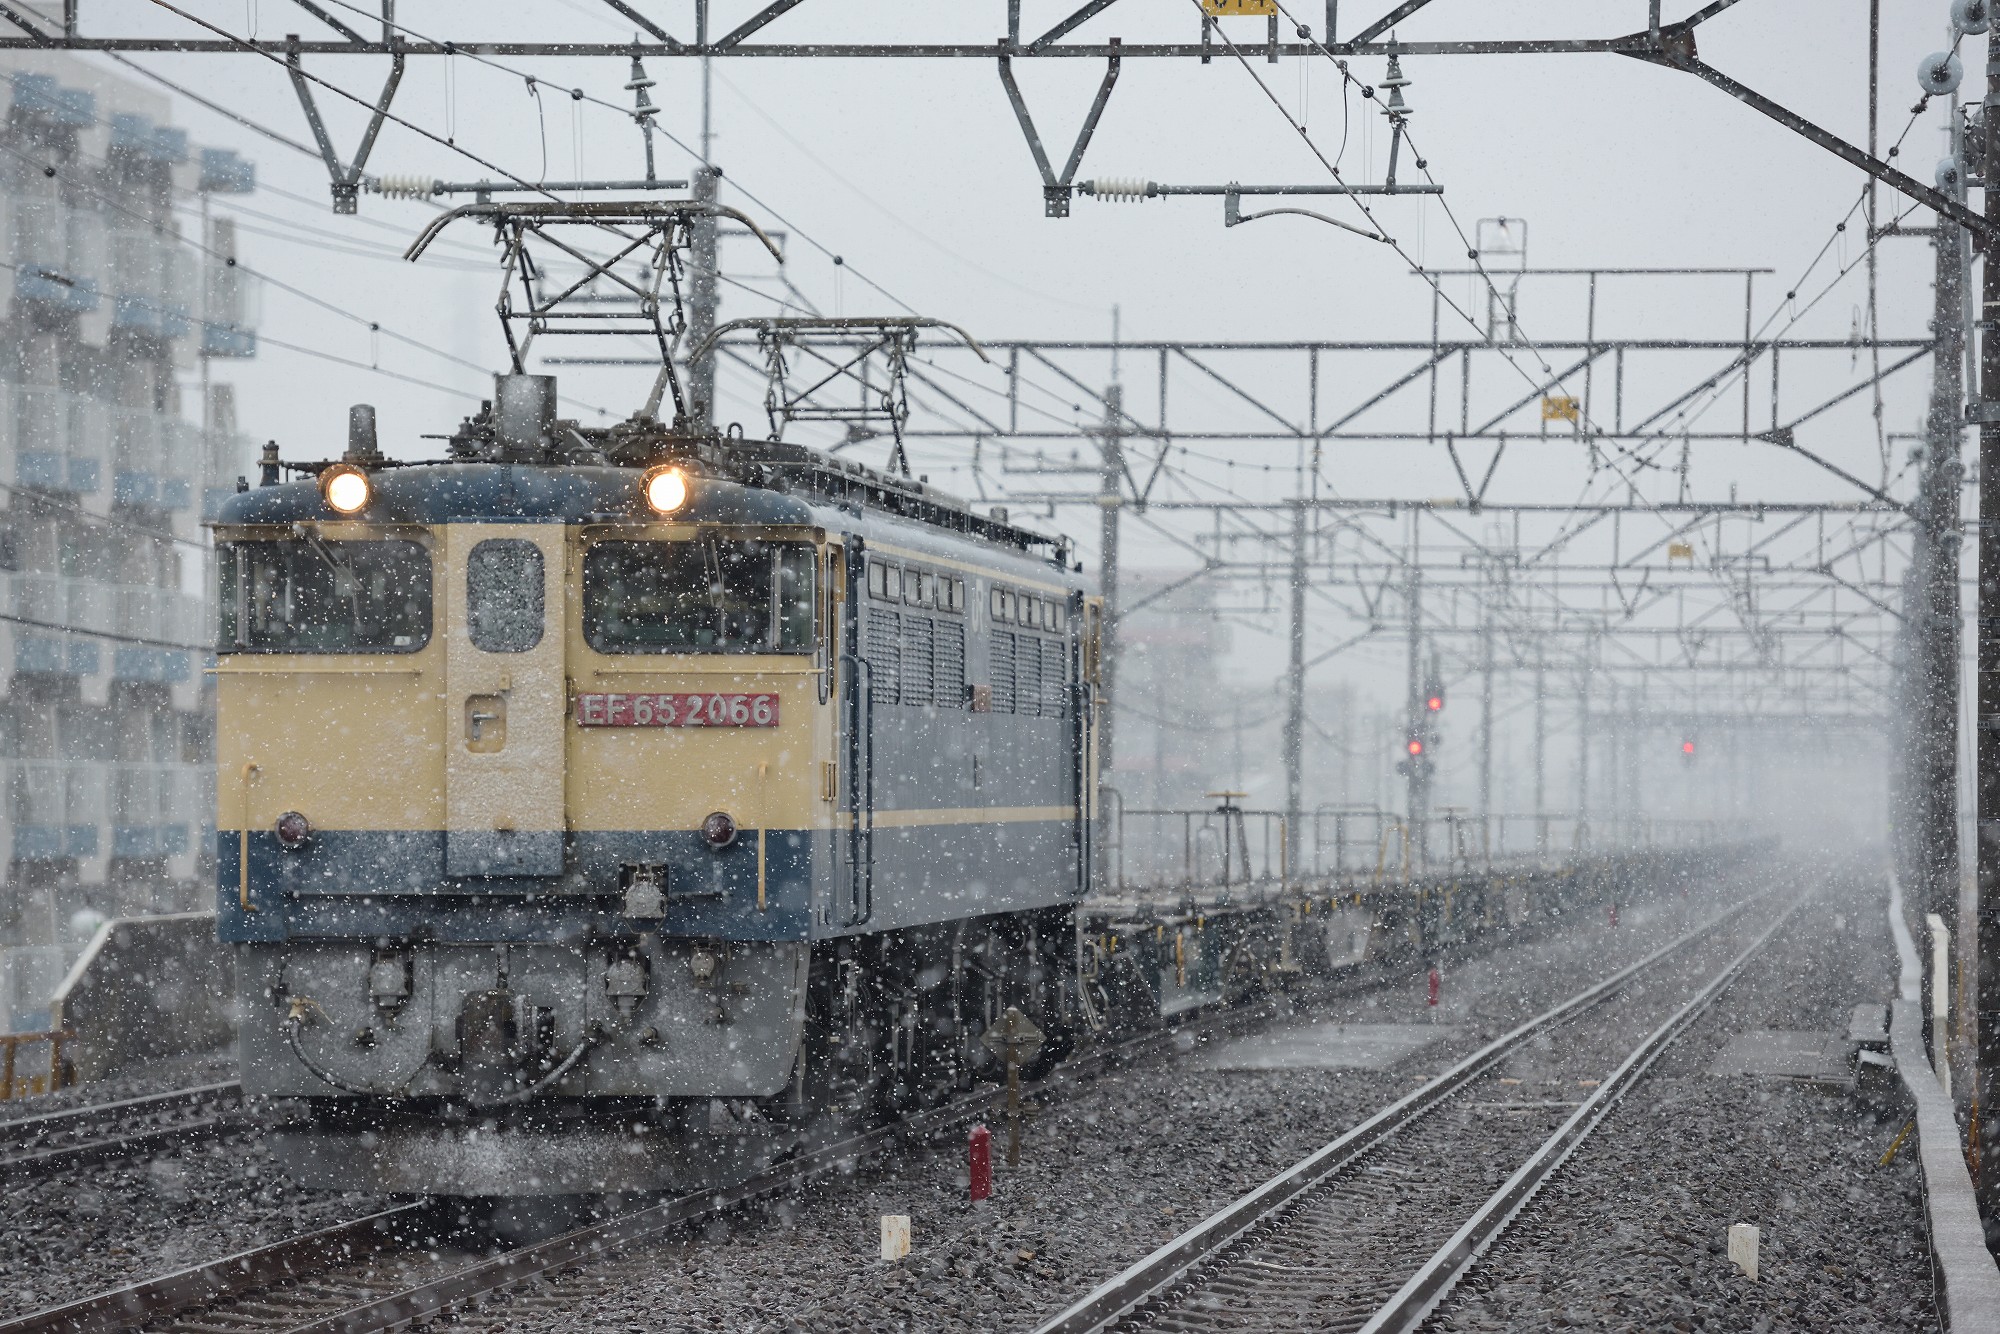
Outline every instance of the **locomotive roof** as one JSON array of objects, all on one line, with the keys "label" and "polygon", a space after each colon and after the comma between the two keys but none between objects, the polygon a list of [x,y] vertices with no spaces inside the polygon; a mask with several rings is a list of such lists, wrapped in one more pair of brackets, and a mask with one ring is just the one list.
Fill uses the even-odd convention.
[{"label": "locomotive roof", "polygon": [[[384,467],[370,473],[375,495],[358,519],[379,524],[652,522],[659,518],[642,501],[639,470],[621,466],[455,462]],[[755,469],[760,485],[707,474],[697,465],[688,468],[691,495],[673,522],[822,527],[860,530],[862,517],[906,524],[905,531],[924,531],[1025,557],[1031,544],[1055,545],[1054,540],[978,514],[911,481],[881,488],[881,475],[821,458],[828,467],[810,488],[789,472],[766,465]],[[251,488],[226,497],[211,523],[221,527],[280,525],[343,520],[326,503],[317,481],[308,479]]]},{"label": "locomotive roof", "polygon": [[[492,463],[453,463],[384,468],[370,474],[375,494],[361,518],[376,523],[436,524],[457,521],[552,523],[647,521],[657,518],[642,502],[636,470],[621,467]],[[691,474],[690,499],[675,521],[783,525],[811,524],[818,520],[810,503],[779,492]],[[257,525],[343,519],[328,507],[315,480],[303,480],[241,491],[225,499],[214,521],[218,525]]]}]

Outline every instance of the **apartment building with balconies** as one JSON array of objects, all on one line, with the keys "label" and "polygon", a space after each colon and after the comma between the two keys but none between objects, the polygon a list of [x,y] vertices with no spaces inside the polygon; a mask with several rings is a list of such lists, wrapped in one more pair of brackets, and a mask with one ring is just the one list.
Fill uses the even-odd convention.
[{"label": "apartment building with balconies", "polygon": [[210,385],[212,362],[256,353],[254,282],[234,262],[233,223],[209,216],[212,199],[254,190],[254,168],[228,149],[192,147],[162,95],[74,56],[13,52],[0,65],[0,567],[0,972],[0,1029],[29,1029],[46,1020],[47,996],[99,916],[185,910],[205,903],[203,861],[213,843],[212,711],[206,686],[208,546],[200,523],[205,510],[251,468],[251,449],[236,432],[228,385]]}]

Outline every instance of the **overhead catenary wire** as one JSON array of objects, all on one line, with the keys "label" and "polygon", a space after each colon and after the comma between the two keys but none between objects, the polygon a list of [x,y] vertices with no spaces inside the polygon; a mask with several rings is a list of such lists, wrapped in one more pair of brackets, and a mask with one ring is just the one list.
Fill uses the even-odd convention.
[{"label": "overhead catenary wire", "polygon": [[[29,628],[72,634],[143,647],[194,652],[207,654],[214,651],[212,646],[157,639],[89,628],[64,623],[47,621],[0,612],[0,621]],[[175,591],[170,589],[159,589],[163,592]]]},{"label": "overhead catenary wire", "polygon": [[[317,163],[321,160],[317,150],[271,130],[266,126],[211,99],[204,97],[116,52],[103,52],[110,58],[218,115],[262,134],[280,144],[310,157]],[[226,207],[233,211],[239,211],[306,232],[339,240],[353,240],[294,220],[260,214],[232,198]],[[323,202],[295,194],[261,179],[255,191],[319,209]],[[196,188],[173,183],[170,189],[181,200],[216,199]],[[484,258],[483,251],[448,239],[441,239],[430,246],[432,254],[441,248],[451,248]],[[375,218],[360,216],[355,220],[364,224],[395,230],[407,242],[407,230]]]},{"label": "overhead catenary wire", "polygon": [[[1475,266],[1475,271],[1486,286],[1489,294],[1497,298],[1498,290],[1491,273],[1487,269],[1472,239],[1466,233],[1451,207],[1448,198],[1441,194],[1437,196],[1448,220],[1461,241],[1465,245],[1468,257]],[[1788,293],[1788,299],[1795,294],[1796,288],[1835,244],[1845,229],[1846,222],[1851,220],[1854,211],[1861,205],[1858,199],[1856,204],[1835,228],[1833,233],[1793,286],[1794,291]],[[1300,36],[1308,41],[1322,55],[1333,62],[1340,71],[1344,83],[1350,84],[1355,82],[1345,62],[1335,57],[1320,43],[1310,38],[1309,29],[1299,27]],[[1426,180],[1433,185],[1438,184],[1429,169],[1427,157],[1420,151],[1414,138],[1406,124],[1404,128],[1404,137],[1410,144],[1417,169],[1424,172]],[[1904,140],[1925,108],[1929,99],[1925,97],[1912,111],[1911,116],[1889,152],[1893,157],[1899,150]],[[1546,360],[1533,345],[1532,340],[1519,330],[1518,322],[1514,327],[1522,342],[1534,350],[1544,372],[1553,376],[1553,372]],[[1437,288],[1436,280],[1421,265],[1412,263],[1412,269],[1424,278],[1443,296],[1441,289]],[[1768,329],[1771,321],[1775,319],[1779,311],[1774,311],[1752,337],[1753,341],[1762,337],[1763,332]],[[1467,314],[1448,298],[1444,298],[1447,304],[1464,319],[1476,329],[1476,325]],[[1632,451],[1621,448],[1619,452],[1627,454],[1642,466],[1651,466],[1650,459],[1641,459]],[[1294,18],[1280,0],[1278,7],[1288,20]],[[1592,423],[1585,423],[1593,435],[1602,435]],[[1361,205],[1364,214],[1368,214],[1372,220],[1372,214],[1365,205]],[[1249,70],[1248,63],[1242,60],[1241,54],[1237,53],[1239,61]],[[1869,243],[1870,248],[1880,240],[1872,237]],[[1789,328],[1797,322],[1797,316],[1785,327]],[[1556,387],[1562,387],[1558,376],[1554,381]],[[1250,69],[1251,75],[1255,77],[1255,71]],[[1865,189],[1861,198],[1865,199]],[[1747,365],[1742,368],[1747,372]]]},{"label": "overhead catenary wire", "polygon": [[[682,148],[686,148],[687,147],[682,144]],[[622,108],[619,109],[622,110]],[[692,154],[689,155],[692,156]],[[745,193],[748,194],[748,192]],[[827,253],[830,254],[830,252]]]},{"label": "overhead catenary wire", "polygon": [[710,76],[811,163],[838,183],[859,201],[893,222],[921,243],[970,270],[1013,290],[1042,301],[1076,310],[1097,310],[1094,306],[1046,293],[986,267],[937,240],[930,232],[907,221],[901,214],[885,205],[876,194],[862,188],[820,159],[778,119],[772,116],[754,99],[745,94],[718,72]]},{"label": "overhead catenary wire", "polygon": [[[1343,195],[1363,216],[1374,231],[1373,239],[1388,244],[1403,261],[1430,286],[1437,298],[1476,333],[1480,329],[1474,317],[1446,293],[1436,275],[1421,265],[1380,221],[1361,195]],[[1313,140],[1308,130],[1297,122],[1228,35],[1218,27],[1217,34],[1229,52],[1267,100],[1338,183],[1347,184],[1340,171]],[[1510,347],[1498,347],[1503,360],[1525,381],[1536,388],[1562,387],[1561,380],[1537,346],[1522,333],[1520,343],[1535,357],[1545,377],[1539,381],[1513,357]],[[1467,253],[1491,291],[1497,294],[1497,287],[1480,263],[1477,248],[1467,241]],[[1353,78],[1344,64],[1314,40],[1313,46],[1335,64],[1345,81]],[[1417,153],[1418,168],[1424,169],[1427,161]],[[1596,433],[1594,424],[1586,423],[1593,437]],[[1190,0],[1199,11],[1200,0]],[[1292,17],[1279,5],[1280,12]]]},{"label": "overhead catenary wire", "polygon": [[[844,256],[827,246],[733,177],[728,177],[727,184],[841,269],[910,315],[916,309],[847,261]],[[402,22],[343,0],[326,0],[330,3],[373,21],[379,21],[400,34],[419,40],[443,45],[442,39],[427,35]],[[478,52],[461,48],[457,52],[471,61],[525,81],[541,79],[536,75]],[[633,110],[575,87],[567,90],[575,102],[601,107],[628,121],[633,119]],[[683,152],[695,164],[705,163],[703,155],[654,119],[654,131]],[[512,182],[526,186],[528,182],[504,172]],[[371,105],[352,94],[341,94],[365,106]],[[151,0],[170,9],[167,0]],[[434,135],[424,132],[426,137],[442,143]],[[400,124],[407,124],[392,115],[389,119]],[[229,37],[233,41],[243,44],[240,38]]]},{"label": "overhead catenary wire", "polygon": [[321,157],[316,149],[282,134],[259,122],[234,111],[136,62],[119,52],[106,51],[107,57],[137,74],[204,108],[289,149],[317,160]]},{"label": "overhead catenary wire", "polygon": [[558,199],[553,193],[456,144],[451,137],[441,136],[362,97],[288,62],[276,54],[219,26],[190,13],[167,0],[148,0],[155,6],[203,29],[249,53],[259,56],[291,73],[367,110],[385,120],[433,142],[489,171],[497,173],[512,183],[553,200]]},{"label": "overhead catenary wire", "polygon": [[[307,302],[315,307],[396,341],[484,375],[489,373],[489,368],[456,356],[414,337],[385,326],[378,320],[357,313],[339,304],[243,264],[233,256],[226,255],[210,247],[205,240],[195,240],[183,235],[174,235],[175,241],[227,266],[236,268],[272,288]],[[43,161],[5,144],[0,144],[0,152],[32,166],[49,176],[66,180],[77,192],[95,200],[101,208],[129,218],[150,230],[156,226],[155,220],[94,188],[88,178],[75,173],[64,174],[64,164]]]},{"label": "overhead catenary wire", "polygon": [[[730,186],[832,261],[839,270],[852,273],[854,277],[906,312],[914,314],[914,308],[876,281],[846,262],[844,258],[737,181],[731,179]],[[460,149],[450,137],[444,140],[407,119],[385,112],[385,118],[458,152],[524,186],[529,184],[524,179],[482,159],[468,150]],[[160,6],[281,65],[275,56],[251,46],[226,31],[186,13],[163,0],[153,0]],[[544,80],[535,74],[513,68],[476,52],[466,52],[469,59],[524,80],[531,92],[536,91]],[[569,89],[574,103],[589,103],[612,111],[623,119],[629,119],[632,111],[577,89]],[[660,134],[696,162],[703,160],[695,150],[663,127],[655,127]],[[304,77],[359,105],[371,106],[362,99],[301,70]],[[434,40],[402,23],[386,20],[394,30],[421,40]],[[366,12],[341,0],[330,1],[359,15]],[[234,114],[218,107],[223,114]],[[371,20],[379,16],[366,14]]]},{"label": "overhead catenary wire", "polygon": [[[1866,195],[1865,187],[1856,202],[1835,225],[1827,240],[1788,291],[1785,298],[1752,334],[1752,346],[1715,377],[1713,383],[1706,388],[1707,397],[1697,405],[1682,405],[1668,426],[1653,434],[1663,444],[1647,453],[1643,444],[1618,444],[1617,452],[1630,459],[1640,468],[1657,468],[1661,450],[1672,443],[1675,429],[1683,430],[1721,399],[1721,395],[1741,376],[1748,375],[1751,364],[1794,326],[1878,245],[1882,236],[1871,237],[1862,254],[1836,274],[1826,287],[1803,308],[1795,308],[1792,319],[1767,340],[1764,336],[1772,323],[1795,298],[1797,289],[1834,247]],[[1491,276],[1479,262],[1476,252],[1446,201],[1444,206],[1448,218],[1473,257],[1481,277],[1487,282],[1489,292],[1498,292]],[[1919,102],[1891,150],[1893,156],[1925,108],[1928,99]],[[1630,487],[1635,497],[1639,494],[1635,483],[1614,467],[1614,472]],[[1416,156],[1419,167],[1433,183],[1424,157],[1418,152]],[[1696,532],[1695,539],[1704,549],[1709,547],[1706,531]],[[1544,549],[1552,549],[1566,538],[1566,532],[1557,535]],[[1896,219],[1897,223],[1921,206],[1913,205]],[[1584,496],[1590,493],[1587,485]]]},{"label": "overhead catenary wire", "polygon": [[[347,243],[329,239],[326,233],[315,234],[311,229],[286,226],[282,221],[276,226],[261,226],[254,222],[239,221],[236,226],[241,233],[287,244],[309,247],[320,253],[340,254],[349,257],[406,265],[402,253],[392,247],[372,247],[365,242]],[[441,270],[492,274],[494,267],[492,263],[447,257],[432,260],[431,268]],[[223,217],[256,217],[256,214],[230,209],[221,211]]]},{"label": "overhead catenary wire", "polygon": [[[1217,34],[1231,56],[1272,106],[1337,182],[1346,184],[1336,165],[1328,160],[1305,127],[1298,123],[1225,31],[1217,27]],[[1362,197],[1352,194],[1344,196],[1375,230],[1375,239],[1388,244],[1429,285],[1436,299],[1477,332],[1478,326],[1472,316],[1445,292],[1437,276],[1418,263],[1382,224]],[[1627,485],[1635,501],[1642,501],[1662,522],[1672,526],[1651,498],[1641,494],[1637,481],[1617,462],[1622,455],[1640,468],[1651,466],[1620,446],[1600,453],[1601,430],[1586,415],[1581,424],[1590,448],[1594,474],[1599,459]],[[1533,355],[1544,376],[1538,380],[1504,346],[1499,349],[1503,360],[1530,386],[1546,394],[1549,388],[1563,389],[1562,380],[1536,345],[1516,324],[1514,329],[1521,344]],[[1498,287],[1481,261],[1476,245],[1467,236],[1446,202],[1446,216],[1466,246],[1466,252],[1491,297],[1498,299]],[[1319,42],[1310,44],[1335,65],[1345,79],[1353,79],[1346,66]],[[1279,0],[1277,7],[1294,24],[1301,36],[1311,42],[1309,30],[1297,23]],[[1428,171],[1427,161],[1411,138],[1411,147],[1418,169]],[[1721,588],[1722,575],[1710,560],[1706,565]],[[1591,483],[1587,478],[1578,505],[1589,494]],[[1200,12],[1201,0],[1189,0]],[[1559,549],[1552,543],[1544,551]]]},{"label": "overhead catenary wire", "polygon": [[[401,332],[329,300],[241,263],[236,257],[222,254],[205,243],[174,233],[172,239],[215,261],[234,267],[269,286],[398,343],[425,352],[485,377],[491,374],[491,367],[455,355],[419,338]],[[481,394],[449,387],[398,371],[277,339],[260,330],[259,339],[275,346],[463,398],[480,398]],[[119,213],[152,230],[154,220],[93,188],[88,179],[72,174],[67,178],[72,187],[107,210]],[[36,167],[49,176],[62,176],[59,164],[43,162],[2,143],[0,152]],[[572,402],[603,415],[610,410],[566,395]],[[203,322],[209,327],[230,327],[212,322]]]},{"label": "overhead catenary wire", "polygon": [[0,490],[29,502],[32,506],[60,511],[97,525],[126,531],[158,541],[186,547],[205,554],[210,550],[209,543],[180,536],[169,531],[121,520],[113,516],[96,514],[73,502],[65,501],[50,493],[0,482]]},{"label": "overhead catenary wire", "polygon": [[[191,14],[166,0],[150,0],[153,4],[230,42],[251,53],[258,55],[343,98],[367,109],[373,114],[379,112],[384,119],[448,149],[524,188],[554,200],[559,199],[553,192],[520,176],[477,154],[456,144],[453,137],[442,137],[405,117],[395,114],[302,69],[297,69],[275,55],[218,26]],[[843,259],[798,228],[782,215],[738,184],[737,190],[834,261],[837,266],[845,266]],[[908,312],[914,313],[913,309],[868,277],[855,270],[856,277]],[[530,81],[534,76],[513,70],[486,57],[468,52],[472,59]],[[699,162],[699,157],[683,142],[662,128],[663,135]],[[581,100],[595,101],[629,117],[629,111],[586,95]],[[384,19],[395,29],[422,37],[406,26]],[[609,410],[593,405],[583,404],[602,414]],[[443,353],[436,353],[452,360],[460,360]],[[606,227],[607,231],[617,234],[616,229]],[[478,367],[483,372],[488,368]]]},{"label": "overhead catenary wire", "polygon": [[[463,389],[459,389],[315,348],[272,337],[260,329],[257,335],[260,344],[267,344],[289,351],[365,371],[461,398],[479,398],[479,394]],[[235,325],[189,316],[190,322],[205,329],[233,330]],[[0,260],[0,269],[18,272],[20,265]]]},{"label": "overhead catenary wire", "polygon": [[[1464,245],[1478,275],[1485,283],[1490,297],[1498,299],[1497,285],[1480,257],[1475,243],[1466,233],[1452,209],[1448,198],[1440,195],[1439,199],[1448,220]],[[1721,392],[1733,381],[1738,373],[1748,374],[1749,363],[1770,344],[1766,343],[1739,358],[1737,363],[1725,373],[1711,389],[1709,398],[1701,407],[1701,412],[1720,399]],[[1836,226],[1833,233],[1808,265],[1806,271],[1787,294],[1787,302],[1796,295],[1796,289],[1825,256],[1838,240],[1859,204],[1859,201]],[[1643,469],[1657,467],[1658,449],[1643,454],[1640,447],[1616,443],[1614,449],[1616,453],[1632,460],[1635,466]],[[1803,309],[1796,311],[1793,317],[1775,337],[1782,337],[1783,332],[1791,328],[1848,272],[1861,261],[1858,255],[1856,260],[1841,271],[1822,293]],[[1926,96],[1912,109],[1911,116],[1889,152],[1892,157],[1899,151],[1904,140],[1924,110],[1929,100]],[[1430,173],[1426,156],[1419,150],[1414,136],[1410,135],[1406,124],[1405,137],[1410,144],[1417,168],[1424,173],[1427,181],[1436,185],[1435,177]],[[1634,478],[1625,474],[1623,470],[1612,463],[1611,470],[1623,484],[1627,486],[1635,499],[1641,498],[1641,494]],[[1340,70],[1345,82],[1352,84],[1353,80],[1344,62],[1334,58],[1321,44],[1314,43],[1321,53],[1334,62]],[[1782,304],[1768,317],[1753,337],[1760,339],[1783,308]],[[1537,358],[1545,372],[1551,375],[1553,382],[1557,387],[1561,387],[1561,377],[1554,376],[1545,358],[1537,352]],[[1585,428],[1594,445],[1597,438],[1603,434],[1594,424],[1586,420]],[[1442,290],[1420,265],[1412,265],[1413,269],[1426,278],[1442,298]],[[1579,498],[1579,505],[1591,494],[1592,483],[1587,481]],[[1558,548],[1564,537],[1560,533],[1557,538],[1544,546],[1545,551]],[[1873,235],[1869,240],[1868,246],[1864,253],[1870,253],[1881,238]],[[1517,321],[1513,326],[1517,334],[1532,347],[1532,343],[1520,329]],[[1708,543],[1706,532],[1696,534],[1696,540],[1706,547]],[[1292,17],[1281,2],[1278,6],[1288,19]],[[1309,30],[1300,27],[1300,35],[1309,39]],[[1684,406],[1677,416],[1677,420],[1683,419],[1687,410]],[[1897,222],[1914,210],[1914,206],[1898,217]],[[1649,508],[1656,508],[1649,497],[1645,500]],[[1670,438],[1670,432],[1661,432],[1662,438]],[[1446,304],[1451,304],[1456,311],[1456,304],[1446,299]],[[1572,518],[1571,524],[1575,524],[1579,519]],[[1464,318],[1464,312],[1459,309],[1459,314]],[[1865,189],[1861,198],[1867,197]],[[1608,457],[1605,462],[1611,463]]]}]

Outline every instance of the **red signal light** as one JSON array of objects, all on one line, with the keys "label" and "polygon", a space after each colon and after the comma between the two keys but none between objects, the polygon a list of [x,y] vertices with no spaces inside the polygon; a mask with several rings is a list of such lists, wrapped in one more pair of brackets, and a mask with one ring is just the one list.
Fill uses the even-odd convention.
[{"label": "red signal light", "polygon": [[1426,704],[1429,711],[1434,712],[1441,711],[1443,704],[1443,700],[1441,696],[1433,695],[1427,698]]},{"label": "red signal light", "polygon": [[1690,740],[1684,741],[1681,748],[1684,755],[1689,756],[1694,756],[1696,747],[1694,742]]},{"label": "red signal light", "polygon": [[1422,754],[1424,749],[1424,743],[1419,739],[1411,738],[1407,744],[1408,753],[1413,756],[1417,756]]}]

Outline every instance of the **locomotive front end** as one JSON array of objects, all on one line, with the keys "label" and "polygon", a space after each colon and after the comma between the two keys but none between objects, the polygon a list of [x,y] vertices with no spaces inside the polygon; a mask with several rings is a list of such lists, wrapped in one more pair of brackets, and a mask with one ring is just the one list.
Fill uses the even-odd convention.
[{"label": "locomotive front end", "polygon": [[686,1187],[741,1176],[770,1151],[798,1079],[811,917],[833,837],[835,546],[800,500],[680,471],[473,464],[374,470],[344,494],[326,478],[257,488],[233,498],[216,525],[220,572],[218,890],[222,938],[237,942],[244,1089],[276,1100],[280,1160],[308,1184],[468,1195],[559,1194]]}]

